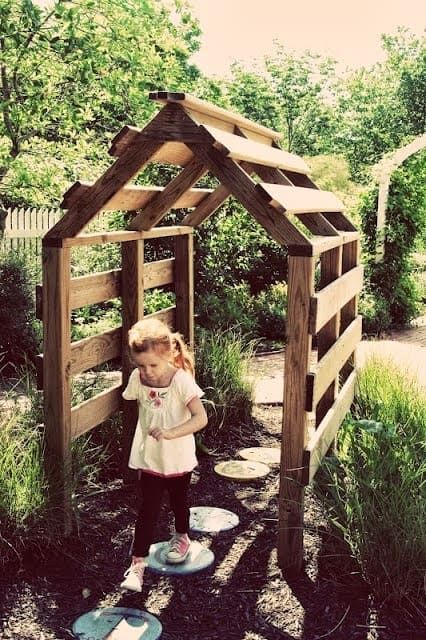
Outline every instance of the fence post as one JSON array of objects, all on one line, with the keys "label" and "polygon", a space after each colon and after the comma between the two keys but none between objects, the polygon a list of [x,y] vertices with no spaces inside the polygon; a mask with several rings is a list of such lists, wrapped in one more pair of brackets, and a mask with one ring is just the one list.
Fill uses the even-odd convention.
[{"label": "fence post", "polygon": [[194,286],[193,263],[193,232],[180,236],[176,236],[175,241],[175,264],[174,271],[176,302],[175,329],[183,335],[186,342],[193,348],[194,346]]}]

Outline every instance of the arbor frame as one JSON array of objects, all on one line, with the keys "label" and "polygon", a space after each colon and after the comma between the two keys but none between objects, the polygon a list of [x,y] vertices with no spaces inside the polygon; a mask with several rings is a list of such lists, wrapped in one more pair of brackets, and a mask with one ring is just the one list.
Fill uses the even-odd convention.
[{"label": "arbor frame", "polygon": [[[287,247],[289,256],[287,344],[285,363],[279,503],[278,562],[284,573],[299,573],[303,565],[303,511],[304,487],[312,480],[354,398],[355,374],[354,353],[361,336],[361,318],[357,313],[357,298],[362,286],[362,268],[359,263],[359,232],[344,214],[342,204],[333,193],[320,190],[309,177],[309,169],[304,160],[279,148],[280,134],[243,117],[186,94],[157,91],[149,96],[164,106],[143,129],[125,126],[113,141],[109,153],[117,159],[94,184],[76,182],[65,194],[62,206],[67,212],[43,238],[43,285],[40,291],[39,317],[43,318],[44,334],[43,379],[47,459],[53,472],[66,532],[71,530],[70,442],[121,409],[121,391],[130,373],[126,336],[131,325],[144,316],[143,294],[147,288],[175,284],[176,306],[156,314],[193,344],[194,326],[193,229],[215,212],[229,196],[233,195],[279,244]],[[122,327],[72,343],[70,337],[71,309],[107,300],[122,296]],[[122,360],[122,382],[71,409],[70,388],[72,376],[119,356]],[[71,252],[73,247],[119,241],[122,247],[122,269],[78,278],[71,278]],[[150,162],[172,163],[182,169],[164,188],[135,186],[129,182]],[[82,231],[95,215],[104,210],[132,211],[133,216],[127,230],[89,234]],[[160,237],[174,237],[175,258],[149,263],[144,262],[144,242]],[[127,453],[137,420],[133,403],[123,403],[124,448]],[[172,208],[191,208],[179,226],[157,226]],[[221,182],[214,190],[193,187],[208,172]],[[312,339],[315,335],[318,346],[317,363],[313,365]],[[319,285],[315,288],[315,275],[319,272]]]}]

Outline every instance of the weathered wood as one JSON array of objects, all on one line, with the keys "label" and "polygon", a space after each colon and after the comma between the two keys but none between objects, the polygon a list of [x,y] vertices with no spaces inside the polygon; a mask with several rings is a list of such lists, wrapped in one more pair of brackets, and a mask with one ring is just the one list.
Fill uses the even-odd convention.
[{"label": "weathered wood", "polygon": [[73,439],[89,431],[106,420],[119,411],[121,403],[121,397],[122,387],[121,383],[116,383],[115,385],[105,390],[93,397],[72,408],[71,413],[71,421],[72,435]]},{"label": "weathered wood", "polygon": [[121,295],[121,270],[112,270],[89,275],[72,278],[70,284],[70,305],[71,309],[79,308],[89,304],[95,304],[118,297]]},{"label": "weathered wood", "polygon": [[151,314],[147,314],[144,318],[155,318],[160,320],[169,326],[173,331],[176,325],[175,317],[176,307],[172,306],[165,309],[160,310]]},{"label": "weathered wood", "polygon": [[289,169],[295,172],[307,173],[310,169],[300,157],[277,148],[262,144],[222,130],[206,125],[201,125],[199,130],[204,130],[206,134],[206,140],[208,140],[223,154],[237,160],[243,160],[252,163],[285,169]]},{"label": "weathered wood", "polygon": [[105,244],[115,242],[132,242],[137,240],[150,239],[173,236],[191,233],[193,230],[191,226],[165,226],[146,231],[116,231],[101,233],[91,233],[79,235],[72,238],[55,238],[43,239],[43,246],[68,247],[83,246],[101,244]]},{"label": "weathered wood", "polygon": [[286,574],[298,573],[302,569],[303,559],[303,512],[304,490],[302,478],[303,453],[307,439],[307,415],[305,411],[306,381],[311,353],[311,337],[308,330],[309,316],[309,302],[314,290],[315,257],[289,257],[289,266],[287,323],[288,329],[284,379],[283,424],[281,454],[279,505],[278,564]]},{"label": "weathered wood", "polygon": [[110,146],[109,153],[111,156],[118,157],[131,145],[135,142],[141,137],[142,129],[135,127],[125,125],[120,131],[113,139]]},{"label": "weathered wood", "polygon": [[311,311],[309,324],[311,334],[316,334],[332,316],[333,316],[362,289],[363,267],[359,266],[352,269],[314,295],[311,301]]},{"label": "weathered wood", "polygon": [[220,121],[241,127],[248,130],[274,140],[279,140],[283,138],[282,134],[263,126],[253,122],[237,113],[232,112],[207,102],[185,93],[177,92],[158,91],[149,93],[149,98],[163,103],[172,102],[178,103],[183,109],[200,114],[210,116]]},{"label": "weathered wood", "polygon": [[342,236],[336,235],[334,236],[314,236],[309,239],[310,245],[309,247],[303,246],[303,247],[296,245],[297,246],[289,245],[288,248],[289,254],[295,256],[299,255],[302,256],[317,256],[328,252],[338,247],[342,246],[343,241]]},{"label": "weathered wood", "polygon": [[[342,247],[338,246],[331,250],[321,254],[321,268],[320,287],[323,288],[340,277],[342,266]],[[336,341],[339,335],[340,325],[340,313],[336,313],[322,328],[317,335],[317,345],[318,349],[317,354],[318,361],[320,361]],[[338,389],[338,371],[336,371],[336,376],[331,382],[328,388],[317,403],[315,420],[317,427],[333,403]]]},{"label": "weathered wood", "polygon": [[[164,187],[157,187],[151,186],[127,185],[115,193],[113,197],[106,203],[102,209],[104,211],[132,211],[142,208],[154,197],[164,191]],[[210,189],[190,189],[174,202],[171,208],[192,208],[196,206],[213,191]],[[94,183],[76,182],[66,193],[60,206],[66,209],[72,206],[73,202],[84,196],[89,195]]]},{"label": "weathered wood", "polygon": [[193,236],[190,235],[182,237],[175,237],[175,287],[176,301],[175,324],[176,330],[182,334],[186,342],[193,348],[194,344],[194,284],[193,261]]},{"label": "weathered wood", "polygon": [[244,170],[230,158],[224,156],[215,148],[202,145],[193,145],[194,154],[202,158],[211,171],[226,187],[230,189],[243,205],[270,234],[272,238],[282,245],[293,244],[309,244],[308,239],[283,215],[279,215],[277,211],[264,202],[255,189],[256,184]]},{"label": "weathered wood", "polygon": [[325,217],[334,227],[340,231],[356,231],[357,229],[353,224],[343,213],[339,211],[333,212],[325,212],[324,215]]},{"label": "weathered wood", "polygon": [[350,375],[345,382],[334,402],[326,414],[309,441],[304,453],[303,467],[304,471],[303,478],[303,483],[306,485],[312,481],[324,457],[331,445],[345,416],[350,409],[354,397],[356,380],[356,372],[352,371]]},{"label": "weathered wood", "polygon": [[51,248],[43,248],[43,336],[44,346],[43,369],[44,395],[45,447],[46,474],[49,482],[50,499],[62,518],[64,534],[68,535],[72,528],[71,484],[72,480],[71,450],[70,373],[70,306],[69,302],[70,264],[70,251]]},{"label": "weathered wood", "polygon": [[[345,273],[349,272],[359,264],[360,242],[359,238],[345,244],[343,247],[342,264],[342,272]],[[358,300],[358,296],[354,295],[351,299],[342,301],[341,320],[341,325],[343,331],[357,315]],[[362,287],[362,279],[361,284],[360,291]],[[357,295],[360,292],[356,292]]]},{"label": "weathered wood", "polygon": [[119,357],[121,354],[122,341],[121,334],[121,326],[104,332],[95,336],[88,337],[75,342],[71,343],[71,374],[74,375],[86,371],[103,363]]},{"label": "weathered wood", "polygon": [[[144,264],[143,277],[143,281],[142,285],[145,290],[164,286],[173,283],[174,279],[175,265],[175,260],[172,258],[162,260]],[[189,237],[186,235],[182,236],[178,236],[176,237],[184,238]]]},{"label": "weathered wood", "polygon": [[307,398],[306,409],[309,411],[313,410],[322,396],[329,386],[337,377],[339,372],[353,354],[361,338],[362,332],[362,319],[359,315],[345,330],[331,348],[327,352],[318,363],[315,373],[309,373],[308,377],[312,378],[312,384],[307,385],[312,389],[312,396]]},{"label": "weathered wood", "polygon": [[203,176],[208,170],[198,158],[194,158],[182,171],[179,175],[172,179],[166,187],[146,204],[142,211],[137,214],[131,221],[129,225],[129,229],[140,230],[149,230],[157,224],[171,208],[177,200]]},{"label": "weathered wood", "polygon": [[339,199],[331,192],[284,185],[280,185],[264,183],[259,183],[256,188],[264,199],[273,206],[280,205],[285,209],[287,213],[297,214],[314,213],[323,213],[329,211],[339,211],[343,209],[343,205]]},{"label": "weathered wood", "polygon": [[328,222],[324,216],[320,213],[305,213],[303,214],[295,214],[298,219],[305,225],[305,227],[315,235],[324,236],[336,236],[340,234],[331,223]]}]

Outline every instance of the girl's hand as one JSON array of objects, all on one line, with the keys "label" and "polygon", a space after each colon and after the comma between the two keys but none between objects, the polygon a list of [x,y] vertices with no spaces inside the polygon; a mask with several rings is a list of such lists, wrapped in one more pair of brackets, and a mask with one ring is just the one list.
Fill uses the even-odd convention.
[{"label": "girl's hand", "polygon": [[149,435],[150,435],[159,442],[162,438],[166,440],[170,439],[170,434],[164,429],[160,427],[152,427],[149,431]]}]

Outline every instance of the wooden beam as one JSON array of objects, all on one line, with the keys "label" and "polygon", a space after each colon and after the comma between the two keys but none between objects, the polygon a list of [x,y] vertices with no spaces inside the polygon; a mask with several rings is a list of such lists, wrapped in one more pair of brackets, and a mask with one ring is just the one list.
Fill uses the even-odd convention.
[{"label": "wooden beam", "polygon": [[327,212],[323,214],[329,222],[339,231],[357,231],[357,229],[349,219],[345,216],[343,212],[337,210],[333,212]]},{"label": "wooden beam", "polygon": [[283,136],[282,134],[263,126],[253,122],[237,113],[229,111],[185,93],[178,92],[156,91],[149,94],[150,99],[165,103],[178,103],[183,109],[200,114],[207,115],[219,121],[235,125],[274,140],[280,140]]},{"label": "wooden beam", "polygon": [[316,256],[324,254],[331,251],[336,248],[342,246],[343,240],[342,236],[337,235],[333,236],[314,236],[309,239],[310,245],[309,247],[303,246],[297,246],[289,245],[288,249],[290,255],[298,256]]},{"label": "wooden beam", "polygon": [[274,206],[277,204],[283,207],[287,213],[297,214],[314,213],[323,213],[329,211],[338,211],[343,209],[343,205],[339,199],[331,192],[298,187],[263,183],[259,183],[256,188],[266,201]]},{"label": "wooden beam", "polygon": [[327,321],[334,315],[361,290],[363,277],[363,267],[359,266],[352,269],[314,295],[311,301],[311,309],[309,325],[311,334],[316,334]]},{"label": "wooden beam", "polygon": [[315,373],[309,373],[307,377],[312,379],[308,384],[308,388],[313,390],[308,395],[306,403],[306,410],[311,411],[316,407],[319,401],[332,382],[337,378],[340,371],[349,359],[354,353],[362,335],[362,319],[359,315],[345,330],[334,344],[318,362]]},{"label": "wooden beam", "polygon": [[355,394],[356,376],[356,372],[352,371],[350,375],[347,379],[335,400],[309,441],[304,452],[303,471],[303,483],[306,485],[312,481],[323,459],[331,445],[345,416],[350,409]]},{"label": "wooden beam", "polygon": [[340,235],[339,233],[332,224],[328,222],[326,218],[320,213],[306,213],[302,214],[296,214],[296,217],[303,223],[305,227],[315,235],[322,236],[336,236]]},{"label": "wooden beam", "polygon": [[122,343],[121,330],[121,326],[96,335],[71,343],[71,374],[74,375],[88,370],[110,360],[118,358],[121,354]]},{"label": "wooden beam", "polygon": [[189,344],[192,349],[194,348],[194,272],[193,263],[194,259],[193,244],[193,236],[190,235],[182,237],[175,237],[175,290],[176,298],[175,329],[184,336],[185,341]]},{"label": "wooden beam", "polygon": [[72,435],[73,439],[89,431],[109,418],[120,410],[122,386],[120,382],[89,399],[72,408],[71,413],[71,421]]},{"label": "wooden beam", "polygon": [[121,270],[112,270],[74,278],[70,280],[70,308],[74,309],[82,307],[88,304],[97,304],[120,296],[121,292]]},{"label": "wooden beam", "polygon": [[[164,190],[163,187],[131,185],[127,185],[118,191],[103,207],[102,211],[133,211],[144,207],[147,203]],[[205,198],[212,193],[212,189],[189,189],[173,204],[171,208],[191,208],[195,207]],[[79,182],[78,180],[65,194],[60,207],[67,209],[79,198],[88,196],[93,187],[93,183]]]},{"label": "wooden beam", "polygon": [[[175,258],[169,258],[144,264],[143,275],[143,281],[142,285],[145,290],[165,286],[174,282],[174,274],[176,269],[175,264]],[[175,236],[175,238],[186,238],[191,236],[189,235],[185,235],[181,236]]]},{"label": "wooden beam", "polygon": [[278,562],[284,573],[290,575],[299,573],[303,564],[303,512],[304,490],[302,479],[303,451],[307,442],[307,414],[305,410],[306,383],[311,354],[311,337],[308,331],[309,311],[309,302],[314,290],[315,257],[295,257],[289,256],[288,299],[287,324],[288,329],[284,379],[283,422],[281,452],[279,503]]},{"label": "wooden beam", "polygon": [[194,158],[182,171],[179,175],[172,179],[162,192],[159,193],[130,221],[129,228],[135,230],[149,230],[157,224],[171,208],[187,189],[191,188],[208,170],[198,158]]},{"label": "wooden beam", "polygon": [[193,145],[194,154],[202,159],[212,172],[233,194],[242,204],[270,234],[272,238],[282,245],[293,244],[309,244],[308,240],[284,215],[280,215],[260,197],[255,188],[256,185],[244,169],[231,159],[221,154],[218,150],[211,146],[201,145]]},{"label": "wooden beam", "polygon": [[180,235],[192,233],[193,229],[191,226],[165,226],[158,227],[148,231],[116,231],[101,233],[82,234],[71,238],[55,238],[43,239],[43,246],[64,247],[70,247],[104,244],[115,242],[125,243],[126,242],[132,242],[137,240],[150,239]]}]

